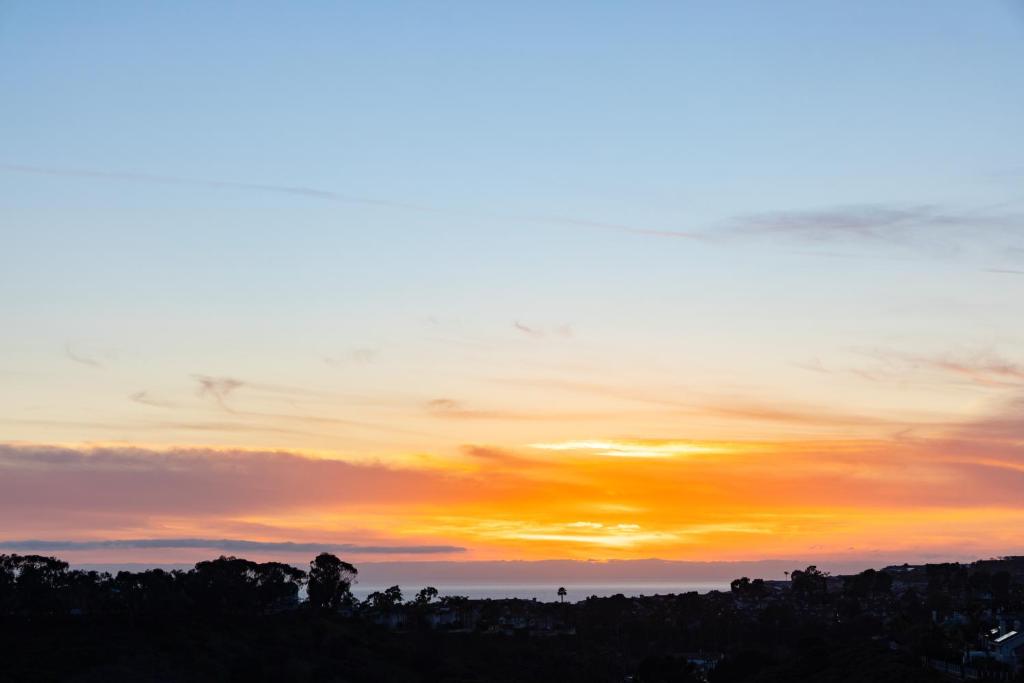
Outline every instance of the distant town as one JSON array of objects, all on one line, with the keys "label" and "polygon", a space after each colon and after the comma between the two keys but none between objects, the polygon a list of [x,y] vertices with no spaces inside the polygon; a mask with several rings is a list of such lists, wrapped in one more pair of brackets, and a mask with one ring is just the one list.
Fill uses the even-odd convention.
[{"label": "distant town", "polygon": [[34,555],[0,555],[0,622],[5,653],[0,660],[0,680],[153,681],[243,680],[404,681],[603,681],[626,683],[673,681],[918,681],[967,680],[1024,681],[1024,555],[957,563],[891,566],[836,577],[811,566],[792,570],[785,581],[738,577],[727,591],[640,596],[586,597],[552,585],[553,600],[481,599],[439,594],[436,588],[386,588],[359,600],[351,592],[358,568],[325,552],[304,567],[226,557],[198,563],[192,570],[104,573],[71,569],[57,558]]}]

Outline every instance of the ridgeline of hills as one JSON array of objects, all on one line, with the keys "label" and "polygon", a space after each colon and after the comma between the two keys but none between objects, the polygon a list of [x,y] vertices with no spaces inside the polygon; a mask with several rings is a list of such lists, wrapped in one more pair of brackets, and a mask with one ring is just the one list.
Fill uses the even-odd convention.
[{"label": "ridgeline of hills", "polygon": [[429,586],[407,597],[398,585],[357,600],[350,589],[359,572],[354,566],[324,552],[303,569],[276,562],[258,563],[230,556],[199,563],[189,570],[104,573],[72,569],[56,557],[0,555],[0,681],[425,681],[694,682],[820,682],[980,680],[1024,681],[1024,556],[957,564],[904,565],[834,577],[813,567],[792,571],[786,581],[737,578],[729,591],[635,597],[617,596],[550,603],[522,600],[479,600],[441,595]]}]

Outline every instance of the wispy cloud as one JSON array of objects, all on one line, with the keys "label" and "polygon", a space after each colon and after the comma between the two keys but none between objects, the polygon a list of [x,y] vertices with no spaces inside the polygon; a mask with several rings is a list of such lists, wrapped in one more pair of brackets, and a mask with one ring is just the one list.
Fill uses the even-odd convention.
[{"label": "wispy cloud", "polygon": [[416,211],[435,211],[431,207],[382,199],[353,196],[338,192],[295,185],[257,183],[181,177],[137,172],[120,172],[92,169],[81,169],[57,167],[47,167],[19,164],[0,164],[0,169],[17,173],[66,177],[72,177],[198,187],[204,187],[214,189],[231,189],[266,192],[299,196],[352,204],[360,204]]},{"label": "wispy cloud", "polygon": [[656,440],[585,440],[550,443],[540,443],[530,444],[531,448],[550,451],[588,452],[610,457],[637,458],[665,458],[679,456],[728,453],[730,449],[721,445],[689,442]]},{"label": "wispy cloud", "polygon": [[913,206],[857,205],[819,210],[789,211],[744,215],[734,219],[730,227],[734,231],[744,233],[764,233],[793,236],[801,239],[828,240],[863,238],[878,240],[891,240],[903,237],[909,228],[961,225],[965,219],[942,212],[932,206]]},{"label": "wispy cloud", "polygon": [[537,416],[507,411],[500,411],[480,410],[467,408],[462,402],[448,398],[438,398],[427,401],[424,406],[428,413],[436,417],[467,419],[538,419]]},{"label": "wispy cloud", "polygon": [[238,389],[246,384],[244,381],[229,377],[218,377],[202,375],[196,375],[195,378],[199,383],[199,387],[197,392],[200,397],[208,397],[213,399],[220,407],[229,412],[233,410],[227,405],[226,400],[230,395]]},{"label": "wispy cloud", "polygon": [[389,199],[362,197],[334,191],[295,185],[258,183],[192,178],[135,172],[117,172],[104,170],[38,166],[22,164],[0,164],[0,170],[17,173],[50,176],[144,183],[264,192],[295,196],[354,205],[359,205],[423,213],[489,218],[547,225],[555,225],[615,231],[641,235],[654,235],[703,240],[706,236],[679,231],[650,229],[628,225],[562,216],[525,215],[495,211],[463,211]]},{"label": "wispy cloud", "polygon": [[135,392],[129,396],[130,400],[136,403],[153,407],[166,408],[176,407],[174,403],[151,396],[148,391],[143,390],[141,391]]},{"label": "wispy cloud", "polygon": [[487,420],[557,421],[578,420],[586,420],[613,417],[614,413],[602,413],[528,412],[509,410],[483,410],[469,408],[461,402],[450,398],[438,398],[427,401],[424,405],[425,410],[434,417],[445,418]]},{"label": "wispy cloud", "polygon": [[993,388],[1024,388],[1024,365],[1010,360],[990,351],[979,351],[967,353],[931,354],[912,353],[889,349],[864,349],[861,353],[877,360],[879,364],[877,368],[859,369],[858,374],[863,377],[875,380],[926,373],[944,375],[957,381]]},{"label": "wispy cloud", "polygon": [[47,540],[32,539],[0,541],[0,549],[40,552],[129,549],[207,549],[234,552],[261,552],[306,553],[329,552],[368,554],[444,554],[465,552],[466,548],[452,545],[403,545],[385,546],[327,542],[256,541],[232,539],[180,538],[148,538],[144,539],[93,540],[85,541]]},{"label": "wispy cloud", "polygon": [[444,398],[440,398],[436,399],[433,399],[427,402],[426,406],[428,410],[445,412],[462,409],[462,404],[452,399]]},{"label": "wispy cloud", "polygon": [[228,376],[220,376],[196,374],[192,376],[198,383],[197,394],[201,397],[207,397],[216,402],[220,407],[229,412],[236,412],[227,404],[227,399],[235,395],[240,389],[244,389],[248,392],[255,392],[265,395],[271,395],[291,399],[300,397],[309,398],[326,398],[331,397],[328,393],[306,388],[263,383],[250,381]]},{"label": "wispy cloud", "polygon": [[[790,240],[806,243],[857,243],[898,245],[932,253],[956,253],[968,242],[977,242],[979,230],[1007,231],[1019,229],[1024,223],[1024,214],[1004,211],[1006,204],[960,210],[933,204],[866,203],[832,207],[742,214],[714,225],[659,228],[557,215],[526,215],[497,211],[464,211],[390,199],[365,197],[301,185],[245,182],[172,176],[160,174],[42,166],[0,163],[0,170],[16,173],[62,177],[146,183],[274,193],[334,202],[416,212],[506,220],[547,225],[556,225],[613,231],[642,236],[723,245],[759,237]],[[1012,273],[1013,269],[991,269],[991,272]]]},{"label": "wispy cloud", "polygon": [[[778,402],[765,402],[739,397],[716,395],[702,395],[695,392],[668,388],[661,390],[639,390],[591,382],[584,382],[556,379],[516,379],[507,378],[494,380],[500,383],[518,386],[527,386],[595,396],[664,408],[666,413],[700,415],[747,421],[789,423],[800,425],[835,426],[847,427],[862,426],[896,426],[903,423],[883,417],[827,410],[816,406]],[[686,398],[677,398],[675,394],[682,394]]]},{"label": "wispy cloud", "polygon": [[550,336],[568,338],[573,336],[573,330],[571,326],[567,324],[563,324],[546,327],[524,323],[519,320],[513,321],[513,327],[524,334],[536,338],[542,338]]},{"label": "wispy cloud", "polygon": [[120,433],[138,430],[144,433],[150,433],[154,431],[176,430],[204,432],[245,433],[265,433],[291,435],[305,434],[298,430],[261,423],[252,423],[217,421],[144,421],[135,423],[48,419],[24,419],[0,417],[0,423],[6,424],[27,425],[51,429],[70,429]]},{"label": "wispy cloud", "polygon": [[517,320],[513,322],[514,328],[530,336],[537,337],[543,336],[543,332],[536,328],[527,325]]},{"label": "wispy cloud", "polygon": [[[756,213],[738,216],[725,223],[713,232],[723,243],[760,238],[807,244],[829,244],[870,247],[898,247],[932,255],[952,255],[973,248],[1005,250],[1008,243],[1024,223],[1024,214],[1005,210],[1006,204],[961,210],[936,205],[860,204],[816,209]],[[849,256],[829,252],[828,256]]]},{"label": "wispy cloud", "polygon": [[100,361],[93,357],[82,354],[73,350],[70,344],[65,344],[65,355],[71,360],[79,364],[95,368],[103,368],[104,366]]},{"label": "wispy cloud", "polygon": [[489,446],[471,445],[466,445],[461,448],[461,452],[465,455],[491,465],[516,466],[537,466],[537,461],[533,459],[524,457],[509,450]]}]

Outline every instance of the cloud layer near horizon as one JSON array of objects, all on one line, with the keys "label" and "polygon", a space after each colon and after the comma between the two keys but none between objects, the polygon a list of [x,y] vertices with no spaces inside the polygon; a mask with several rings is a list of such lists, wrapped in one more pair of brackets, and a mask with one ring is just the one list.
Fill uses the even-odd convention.
[{"label": "cloud layer near horizon", "polygon": [[[1024,460],[1018,441],[1020,425],[1011,405],[1005,413],[955,427],[942,436],[792,442],[572,441],[519,449],[467,446],[458,457],[398,468],[279,452],[208,449],[79,448],[20,444],[0,445],[0,548],[23,548],[126,561],[138,557],[196,557],[213,549],[267,556],[332,548],[351,556],[498,558],[511,556],[530,557],[724,559],[795,556],[860,556],[896,552],[922,557],[942,549],[981,554],[1012,552],[1022,541]],[[1012,523],[991,525],[993,514]]]},{"label": "cloud layer near horizon", "polygon": [[157,549],[205,549],[238,552],[314,553],[325,552],[381,555],[396,554],[443,554],[464,552],[465,548],[445,545],[429,546],[408,545],[404,546],[372,546],[338,543],[308,542],[297,543],[288,541],[276,542],[228,539],[178,538],[159,538],[155,539],[125,539],[82,541],[50,540],[31,539],[11,541],[0,541],[0,549],[39,552],[79,551],[84,550]]}]

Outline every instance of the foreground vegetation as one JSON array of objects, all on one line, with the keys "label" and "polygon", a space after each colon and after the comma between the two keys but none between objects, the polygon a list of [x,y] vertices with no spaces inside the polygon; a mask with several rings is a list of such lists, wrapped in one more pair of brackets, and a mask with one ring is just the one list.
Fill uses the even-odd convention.
[{"label": "foreground vegetation", "polygon": [[[399,586],[358,601],[350,593],[357,568],[323,553],[304,571],[286,565],[225,558],[200,563],[189,572],[123,572],[113,575],[72,571],[58,559],[35,556],[0,556],[0,681],[529,681],[662,682],[936,681],[944,680],[930,663],[963,661],[963,653],[979,646],[976,639],[1022,608],[1021,563],[1014,561],[901,568],[834,578],[812,568],[793,572],[790,582],[734,581],[730,592],[663,596],[591,598],[573,603],[543,603],[521,600],[470,600],[424,588],[406,601]],[[994,680],[1024,680],[1007,665],[983,659],[973,663],[973,673]]]}]

